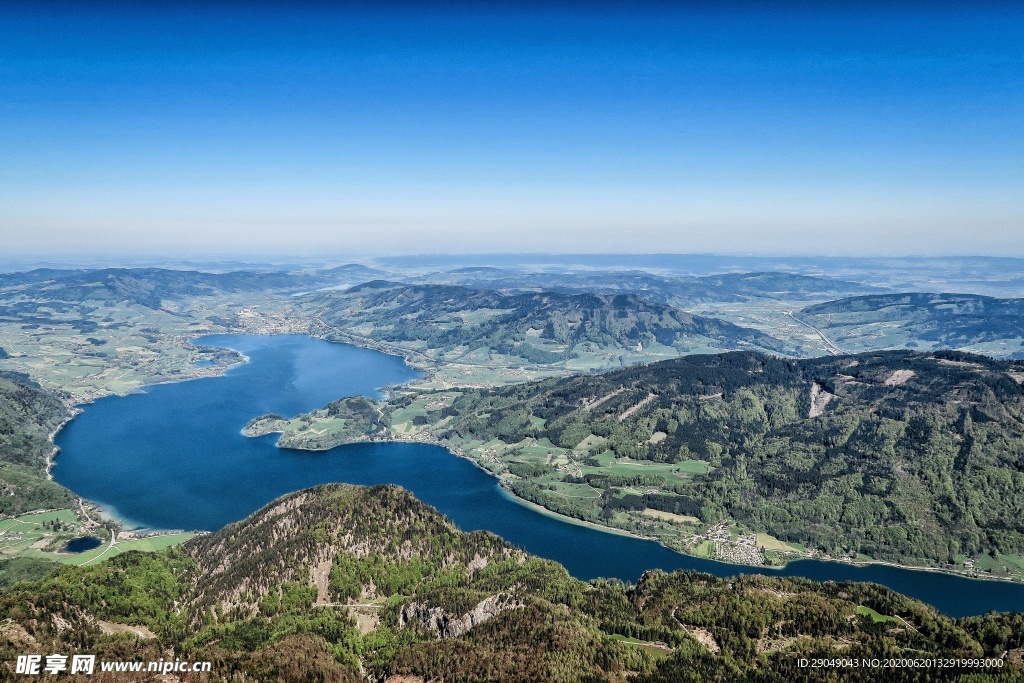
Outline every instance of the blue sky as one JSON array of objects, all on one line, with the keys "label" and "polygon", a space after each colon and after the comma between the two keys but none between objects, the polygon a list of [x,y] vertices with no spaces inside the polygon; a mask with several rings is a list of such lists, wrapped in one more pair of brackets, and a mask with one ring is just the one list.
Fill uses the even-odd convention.
[{"label": "blue sky", "polygon": [[217,4],[205,7],[137,4],[0,9],[0,231],[11,254],[335,254],[500,251],[884,254],[1024,254],[1024,11],[1009,4],[909,4],[769,5],[569,4],[508,6],[403,3],[386,8]]}]

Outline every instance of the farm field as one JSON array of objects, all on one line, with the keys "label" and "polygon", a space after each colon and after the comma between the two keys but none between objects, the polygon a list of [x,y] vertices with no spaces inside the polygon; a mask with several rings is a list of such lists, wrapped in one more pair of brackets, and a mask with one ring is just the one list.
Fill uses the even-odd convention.
[{"label": "farm field", "polygon": [[108,542],[96,549],[73,555],[63,554],[57,559],[63,564],[86,566],[130,551],[151,552],[158,552],[185,542],[194,537],[195,533],[167,533],[125,541],[117,540],[112,547]]},{"label": "farm field", "polygon": [[[101,526],[71,509],[63,509],[22,515],[18,517],[0,520],[0,559],[31,558],[76,565],[88,564],[98,559],[134,550],[153,553],[181,543],[196,535],[192,533],[168,533],[137,537],[129,532],[126,538],[115,540],[114,546],[110,548],[110,526]],[[70,540],[92,537],[102,541],[97,547],[80,553],[68,552],[62,550]]]}]

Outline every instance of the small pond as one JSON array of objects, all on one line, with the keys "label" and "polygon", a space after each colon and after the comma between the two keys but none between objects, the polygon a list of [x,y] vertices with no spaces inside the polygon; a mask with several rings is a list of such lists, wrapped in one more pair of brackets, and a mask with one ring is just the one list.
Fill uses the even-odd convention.
[{"label": "small pond", "polygon": [[103,543],[102,539],[90,536],[71,539],[64,547],[61,551],[72,553],[80,553],[97,548]]}]

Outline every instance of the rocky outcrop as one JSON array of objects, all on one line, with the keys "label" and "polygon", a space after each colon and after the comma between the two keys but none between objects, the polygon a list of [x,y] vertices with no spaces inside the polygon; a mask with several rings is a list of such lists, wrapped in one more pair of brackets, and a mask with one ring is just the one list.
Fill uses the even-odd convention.
[{"label": "rocky outcrop", "polygon": [[816,382],[812,382],[810,393],[810,404],[808,417],[813,418],[817,417],[824,413],[825,408],[830,401],[835,398],[835,395],[827,391],[820,385]]},{"label": "rocky outcrop", "polygon": [[406,606],[400,614],[399,622],[402,627],[413,622],[428,630],[435,631],[444,639],[456,638],[474,627],[506,611],[523,607],[525,603],[507,594],[500,593],[482,600],[471,610],[458,618],[440,607],[431,607],[424,603],[414,602]]}]

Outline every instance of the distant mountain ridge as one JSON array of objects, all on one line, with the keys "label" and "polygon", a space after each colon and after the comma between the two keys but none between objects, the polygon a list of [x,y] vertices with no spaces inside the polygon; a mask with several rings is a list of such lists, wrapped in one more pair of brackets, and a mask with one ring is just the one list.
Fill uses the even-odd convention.
[{"label": "distant mountain ridge", "polygon": [[159,308],[163,300],[177,299],[183,296],[199,296],[227,292],[301,288],[321,281],[313,276],[297,276],[282,272],[249,272],[213,273],[155,268],[107,268],[98,270],[72,273],[66,275],[31,280],[27,290],[20,293],[30,293],[34,296],[68,302],[81,302],[93,300],[108,300],[114,302],[130,302],[153,308]]},{"label": "distant mountain ridge", "polygon": [[[870,339],[879,335],[892,340],[894,346],[902,346],[909,343],[947,348],[959,348],[989,345],[983,350],[992,354],[1024,358],[1021,342],[1024,338],[1024,299],[1004,299],[971,294],[925,293],[903,293],[852,297],[808,306],[800,312],[801,318],[822,330],[841,346],[855,344],[861,339]],[[1000,349],[999,343],[1004,343],[1007,348]]]},{"label": "distant mountain ridge", "polygon": [[837,279],[776,272],[733,273],[695,277],[658,275],[644,270],[556,272],[552,271],[526,272],[490,267],[473,267],[435,273],[415,279],[421,283],[442,283],[484,288],[550,291],[562,293],[587,292],[606,294],[632,293],[656,302],[675,305],[693,305],[706,302],[735,302],[753,298],[822,299],[881,291],[878,287]]},{"label": "distant mountain ridge", "polygon": [[377,339],[392,342],[425,342],[428,348],[443,350],[483,347],[538,363],[553,363],[569,358],[584,345],[624,349],[655,344],[676,348],[695,343],[721,348],[755,348],[784,354],[795,351],[786,344],[762,332],[709,317],[695,315],[630,294],[574,294],[551,292],[508,292],[451,285],[409,285],[385,281],[372,281],[341,292],[318,292],[301,298],[304,309],[325,323],[342,329],[355,328]]},{"label": "distant mountain ridge", "polygon": [[0,274],[0,295],[30,296],[36,299],[75,303],[90,301],[128,302],[159,309],[164,300],[175,300],[187,296],[204,296],[238,292],[291,291],[328,286],[344,276],[347,280],[379,278],[383,271],[356,264],[346,265],[304,273],[282,271],[246,271],[212,272],[151,267],[145,268],[105,268],[93,270],[74,269],[70,270],[42,269],[19,273]]}]

